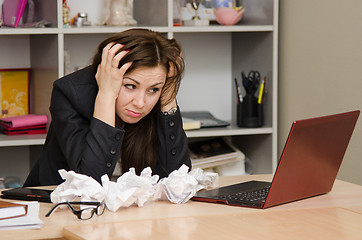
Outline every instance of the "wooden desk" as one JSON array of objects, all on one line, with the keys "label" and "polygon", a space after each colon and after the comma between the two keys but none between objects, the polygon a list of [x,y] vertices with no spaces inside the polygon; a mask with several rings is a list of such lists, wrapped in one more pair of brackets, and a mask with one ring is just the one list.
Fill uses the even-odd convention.
[{"label": "wooden desk", "polygon": [[[337,180],[334,185],[332,192],[324,195],[266,209],[253,209],[190,201],[181,205],[173,204],[167,201],[158,201],[149,203],[141,208],[134,206],[120,209],[115,213],[107,211],[101,216],[95,216],[91,219],[86,221],[78,220],[69,209],[58,209],[48,218],[44,217],[45,213],[51,208],[52,204],[41,203],[40,217],[44,222],[42,229],[34,230],[0,231],[1,239],[49,239],[53,238],[86,239],[198,239],[277,239],[362,239],[362,186],[357,185]],[[221,186],[249,180],[271,180],[272,175],[250,175],[252,176],[221,177],[220,182]]]}]

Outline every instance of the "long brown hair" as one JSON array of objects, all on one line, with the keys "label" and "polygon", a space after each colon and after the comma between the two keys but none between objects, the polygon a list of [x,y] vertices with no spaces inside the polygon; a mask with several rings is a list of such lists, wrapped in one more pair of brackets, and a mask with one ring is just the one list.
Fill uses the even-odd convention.
[{"label": "long brown hair", "polygon": [[[127,73],[131,72],[140,67],[151,67],[162,66],[166,69],[167,77],[161,93],[161,98],[165,91],[172,91],[173,93],[168,100],[170,102],[177,94],[184,69],[184,62],[181,54],[181,50],[180,46],[175,39],[168,39],[160,33],[146,29],[134,28],[113,35],[101,42],[98,47],[97,52],[93,58],[92,66],[96,70],[101,61],[103,48],[109,43],[113,42],[123,44],[121,51],[126,49],[130,51],[120,61],[119,67],[128,62],[133,62]],[[138,174],[146,167],[150,166],[154,172],[156,167],[158,158],[158,140],[156,128],[157,122],[157,115],[161,107],[160,98],[151,112],[135,124],[125,124],[124,127],[126,133],[123,140],[121,152],[121,164],[123,173],[127,171],[133,166]],[[116,124],[121,124],[122,120],[116,116]]]}]

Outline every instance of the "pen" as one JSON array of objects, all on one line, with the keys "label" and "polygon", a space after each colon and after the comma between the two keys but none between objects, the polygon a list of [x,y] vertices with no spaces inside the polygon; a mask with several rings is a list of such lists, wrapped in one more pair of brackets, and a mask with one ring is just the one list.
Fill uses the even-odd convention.
[{"label": "pen", "polygon": [[241,103],[243,100],[243,98],[241,94],[241,90],[236,78],[234,78],[236,88],[237,94],[238,103]]}]

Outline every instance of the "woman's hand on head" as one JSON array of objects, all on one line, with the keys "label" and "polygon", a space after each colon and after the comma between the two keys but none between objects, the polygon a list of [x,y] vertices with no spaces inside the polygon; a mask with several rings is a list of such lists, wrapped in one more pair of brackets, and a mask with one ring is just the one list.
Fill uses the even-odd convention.
[{"label": "woman's hand on head", "polygon": [[99,89],[99,94],[107,96],[114,100],[118,97],[120,89],[121,89],[122,85],[123,78],[127,69],[131,66],[132,62],[127,63],[122,66],[118,68],[120,60],[127,54],[127,51],[123,51],[119,52],[123,45],[116,43],[110,43],[103,49],[101,62],[98,66],[97,72],[95,77],[96,77],[97,82]]},{"label": "woman's hand on head", "polygon": [[124,46],[120,44],[109,43],[103,50],[101,62],[98,66],[97,72],[95,76],[99,88],[95,103],[94,111],[93,116],[98,119],[112,126],[115,126],[115,108],[116,100],[119,94],[122,87],[123,82],[123,78],[127,70],[131,66],[132,62],[127,63],[122,66],[118,68],[120,60],[127,54],[127,51],[118,51]]}]

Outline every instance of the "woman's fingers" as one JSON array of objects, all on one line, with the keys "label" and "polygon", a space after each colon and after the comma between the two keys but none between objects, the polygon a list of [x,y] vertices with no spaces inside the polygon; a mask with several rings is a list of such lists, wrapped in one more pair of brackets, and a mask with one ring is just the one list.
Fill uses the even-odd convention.
[{"label": "woman's fingers", "polygon": [[102,60],[101,64],[99,64],[96,75],[96,79],[99,87],[99,91],[108,93],[108,97],[117,96],[121,88],[124,76],[126,72],[132,64],[132,62],[126,63],[119,68],[119,64],[121,60],[129,51],[120,51],[124,45],[120,44],[110,43],[103,49],[102,56]]},{"label": "woman's fingers", "polygon": [[134,62],[128,62],[124,64],[123,64],[119,70],[119,72],[122,76],[123,79],[123,75],[124,76],[126,72],[132,64]]},{"label": "woman's fingers", "polygon": [[129,52],[127,51],[122,51],[118,53],[113,57],[112,62],[112,66],[113,68],[117,68],[119,67],[119,63],[122,58]]},{"label": "woman's fingers", "polygon": [[118,43],[110,42],[112,43],[107,44],[106,47],[104,47],[102,54],[102,58],[101,65],[104,67],[108,68],[112,67],[116,67],[119,65],[115,66],[112,65],[114,65],[113,60],[118,51],[124,46]]},{"label": "woman's fingers", "polygon": [[110,43],[106,45],[103,49],[101,58],[101,62],[100,64],[104,66],[107,64],[107,59],[109,50],[114,44],[115,43]]},{"label": "woman's fingers", "polygon": [[117,62],[114,61],[114,59],[117,53],[117,52],[124,46],[120,44],[116,44],[110,48],[108,52],[107,59],[107,65],[108,63],[110,67],[117,68],[118,66],[119,61]]},{"label": "woman's fingers", "polygon": [[102,60],[98,69],[98,72],[104,72],[105,75],[107,73],[111,75],[117,74],[115,75],[119,75],[122,71],[118,71],[119,69],[119,63],[121,60],[128,52],[127,50],[123,51],[119,51],[124,45],[117,43],[116,44],[112,42],[112,43],[107,44],[104,48],[102,54]]}]

